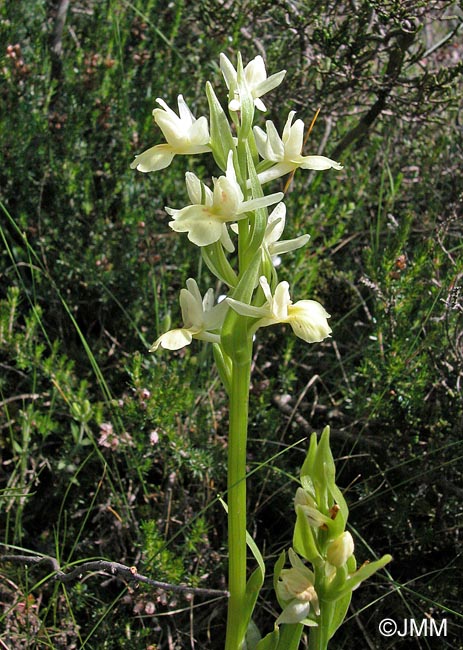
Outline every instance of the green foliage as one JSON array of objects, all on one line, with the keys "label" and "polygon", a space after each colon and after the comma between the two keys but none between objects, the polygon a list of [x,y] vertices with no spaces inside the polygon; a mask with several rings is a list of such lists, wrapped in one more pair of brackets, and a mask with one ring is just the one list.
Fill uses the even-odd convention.
[{"label": "green foliage", "polygon": [[184,569],[182,559],[175,553],[166,547],[165,541],[159,533],[156,523],[152,520],[142,523],[141,527],[143,535],[143,542],[144,552],[147,557],[147,568],[151,570],[155,567],[160,575],[160,579],[166,580],[177,584],[183,580],[184,576]]}]

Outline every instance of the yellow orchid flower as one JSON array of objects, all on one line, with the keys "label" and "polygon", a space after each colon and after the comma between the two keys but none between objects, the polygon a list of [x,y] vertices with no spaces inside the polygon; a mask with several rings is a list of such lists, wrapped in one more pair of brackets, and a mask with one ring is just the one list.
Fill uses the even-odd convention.
[{"label": "yellow orchid flower", "polygon": [[209,144],[210,139],[207,118],[203,116],[196,120],[182,97],[184,96],[178,95],[178,102],[179,116],[169,107],[165,101],[159,98],[155,101],[163,107],[152,110],[154,119],[160,128],[167,142],[152,147],[136,156],[130,167],[142,172],[158,171],[169,166],[175,155],[186,155],[202,153],[211,151]]},{"label": "yellow orchid flower", "polygon": [[323,156],[316,155],[302,156],[304,132],[304,122],[299,119],[292,123],[296,112],[291,110],[280,138],[276,128],[272,121],[266,121],[266,132],[256,125],[253,130],[259,155],[265,160],[276,164],[258,174],[259,181],[263,184],[280,177],[300,167],[304,169],[321,170],[332,168],[339,170],[343,168],[341,164]]},{"label": "yellow orchid flower", "polygon": [[195,280],[191,278],[186,281],[187,289],[182,289],[180,293],[180,303],[184,327],[171,330],[161,335],[150,348],[149,352],[154,352],[160,347],[171,350],[178,350],[190,344],[193,338],[215,343],[220,343],[220,335],[216,332],[221,328],[227,309],[226,301],[214,305],[213,289],[209,289],[203,298]]},{"label": "yellow orchid flower", "polygon": [[[236,175],[233,164],[233,156],[230,150],[227,164],[226,175],[213,180],[214,184],[213,192],[204,186],[204,203],[197,202],[179,210],[166,207],[166,211],[174,220],[168,223],[175,232],[187,232],[189,240],[200,247],[209,245],[221,240],[227,250],[230,250],[230,240],[225,224],[245,218],[247,212],[279,202],[283,197],[283,193],[279,192],[271,195],[244,201],[243,193],[237,181]],[[190,173],[186,177],[190,200],[194,196],[199,201],[198,179]]]},{"label": "yellow orchid flower", "polygon": [[262,276],[259,281],[266,298],[266,303],[260,307],[246,304],[231,298],[226,299],[231,308],[241,315],[259,319],[250,330],[254,333],[260,328],[279,323],[289,323],[296,335],[308,343],[319,342],[328,337],[332,331],[328,324],[327,320],[330,316],[318,301],[311,300],[302,300],[293,304],[289,292],[289,285],[286,281],[278,283],[273,296],[266,277]]},{"label": "yellow orchid flower", "polygon": [[[267,111],[266,107],[260,98],[262,96],[279,85],[287,72],[284,70],[267,77],[266,67],[262,57],[258,55],[253,60],[248,63],[244,69],[244,78],[248,92],[253,98],[255,107],[261,111]],[[241,103],[238,90],[237,71],[225,54],[220,54],[220,66],[228,89],[233,97],[229,104],[230,111],[239,111],[241,107]]]}]

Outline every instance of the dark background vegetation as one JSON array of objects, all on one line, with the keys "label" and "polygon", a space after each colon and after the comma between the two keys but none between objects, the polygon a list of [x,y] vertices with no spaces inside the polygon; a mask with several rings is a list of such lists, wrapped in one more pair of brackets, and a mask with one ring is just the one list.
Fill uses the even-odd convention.
[{"label": "dark background vegetation", "polygon": [[[139,572],[160,580],[218,589],[226,587],[226,520],[217,498],[226,486],[227,403],[212,367],[211,350],[197,342],[181,353],[149,355],[146,348],[170,323],[179,323],[178,290],[191,275],[206,289],[210,280],[195,251],[168,229],[164,205],[180,207],[185,199],[184,172],[189,168],[204,176],[216,173],[210,157],[179,158],[163,173],[143,175],[128,169],[134,154],[162,140],[150,117],[157,96],[173,107],[180,92],[198,116],[207,112],[203,85],[210,78],[220,98],[225,99],[218,61],[220,51],[248,60],[262,53],[270,73],[287,68],[286,81],[266,99],[269,117],[281,128],[292,108],[308,125],[318,107],[322,110],[306,148],[343,161],[343,172],[297,173],[287,199],[289,236],[310,232],[310,245],[285,257],[279,277],[291,281],[295,298],[318,298],[332,314],[333,338],[311,347],[278,328],[262,330],[256,342],[252,389],[249,459],[249,529],[265,555],[270,577],[277,553],[291,544],[292,500],[309,433],[330,423],[339,481],[351,508],[350,522],[360,562],[391,551],[395,561],[355,593],[346,625],[333,638],[332,648],[461,648],[461,580],[463,316],[462,208],[462,7],[446,0],[237,1],[9,0],[0,5],[0,234],[0,464],[1,552],[53,555],[63,568],[96,556],[138,567]],[[0,641],[4,648],[222,649],[225,600],[174,595],[88,573],[70,586],[49,581],[50,567],[0,565]],[[384,617],[448,620],[448,637],[380,637],[377,623]],[[263,631],[271,630],[277,609],[267,581],[255,619]]]}]

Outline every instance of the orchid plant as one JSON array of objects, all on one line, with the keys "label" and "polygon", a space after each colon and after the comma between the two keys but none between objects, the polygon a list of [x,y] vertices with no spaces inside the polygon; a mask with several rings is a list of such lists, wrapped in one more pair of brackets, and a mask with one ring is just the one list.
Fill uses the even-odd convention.
[{"label": "orchid plant", "polygon": [[[244,67],[239,54],[236,68],[224,53],[219,60],[228,93],[227,110],[223,108],[210,83],[205,84],[210,116],[195,118],[181,94],[178,98],[178,115],[161,99],[156,100],[161,107],[153,109],[153,118],[167,140],[136,156],[131,167],[142,172],[160,171],[170,165],[175,156],[211,153],[221,173],[207,185],[192,172],[186,171],[186,189],[190,202],[185,208],[166,207],[170,228],[197,246],[208,269],[224,285],[227,296],[220,302],[215,302],[212,287],[202,295],[195,279],[190,278],[179,294],[183,326],[161,334],[149,350],[178,350],[198,339],[212,344],[218,372],[229,399],[229,425],[227,498],[229,566],[229,595],[225,650],[283,650],[298,647],[304,625],[310,627],[310,649],[323,650],[345,616],[353,588],[389,561],[390,555],[356,570],[351,532],[346,531],[347,505],[334,480],[334,464],[329,445],[329,430],[325,430],[319,441],[313,434],[295,498],[296,520],[292,549],[287,553],[292,568],[284,568],[286,553],[281,554],[274,571],[275,592],[282,609],[271,632],[262,637],[253,620],[253,612],[265,573],[264,559],[246,529],[246,448],[253,340],[261,327],[288,323],[295,335],[307,343],[317,343],[330,336],[329,314],[319,302],[305,299],[292,302],[288,281],[279,281],[277,270],[279,256],[305,246],[310,238],[306,233],[289,240],[281,240],[287,219],[283,192],[264,193],[263,186],[300,168],[313,170],[342,169],[341,164],[321,155],[303,155],[304,123],[291,110],[281,135],[271,120],[265,123],[266,130],[254,125],[255,111],[267,111],[261,97],[284,81],[285,71],[268,76],[263,58],[258,55]],[[247,577],[247,544],[255,557],[257,568]]]}]

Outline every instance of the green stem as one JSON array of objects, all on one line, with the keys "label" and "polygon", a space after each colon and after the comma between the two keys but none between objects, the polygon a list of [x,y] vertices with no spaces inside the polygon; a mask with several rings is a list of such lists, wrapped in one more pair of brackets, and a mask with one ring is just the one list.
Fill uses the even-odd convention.
[{"label": "green stem", "polygon": [[231,371],[228,456],[228,540],[229,562],[229,579],[228,586],[230,595],[229,599],[225,650],[241,650],[246,630],[242,628],[243,614],[245,610],[246,588],[246,452],[251,357],[248,362],[239,364],[234,360]]},{"label": "green stem", "polygon": [[334,603],[325,601],[320,601],[320,609],[321,611],[317,627],[310,628],[309,639],[309,650],[327,650],[329,639],[329,633],[333,613]]}]

